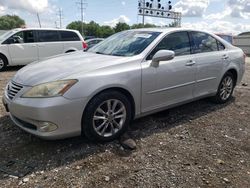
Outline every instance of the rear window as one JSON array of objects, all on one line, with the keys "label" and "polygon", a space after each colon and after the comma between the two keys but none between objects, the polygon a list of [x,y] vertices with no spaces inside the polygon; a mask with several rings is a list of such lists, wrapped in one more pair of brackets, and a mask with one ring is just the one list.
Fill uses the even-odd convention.
[{"label": "rear window", "polygon": [[61,36],[61,41],[80,41],[80,39],[78,35],[74,32],[68,31],[59,31],[59,32]]},{"label": "rear window", "polygon": [[39,42],[55,42],[59,41],[59,36],[58,31],[42,30],[44,31],[38,31],[39,34],[37,35],[39,36],[38,39]]}]

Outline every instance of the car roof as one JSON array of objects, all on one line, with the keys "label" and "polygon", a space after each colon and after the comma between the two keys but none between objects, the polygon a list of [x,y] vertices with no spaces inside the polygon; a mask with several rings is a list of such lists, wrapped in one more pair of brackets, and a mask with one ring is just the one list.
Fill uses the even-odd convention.
[{"label": "car roof", "polygon": [[141,31],[156,32],[167,33],[175,31],[192,31],[203,32],[212,34],[212,32],[210,32],[202,30],[193,29],[180,27],[162,27],[160,28],[149,28],[135,29],[132,30],[136,31]]},{"label": "car roof", "polygon": [[33,30],[44,30],[59,31],[67,31],[80,32],[76,30],[66,29],[51,28],[15,28],[17,29],[13,29],[13,31],[18,31]]}]

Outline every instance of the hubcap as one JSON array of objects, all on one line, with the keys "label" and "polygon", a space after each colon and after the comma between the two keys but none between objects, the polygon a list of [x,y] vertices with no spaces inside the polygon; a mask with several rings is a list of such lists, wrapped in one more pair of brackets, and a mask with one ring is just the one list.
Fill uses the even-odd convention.
[{"label": "hubcap", "polygon": [[230,96],[232,92],[233,88],[233,81],[231,77],[229,76],[225,78],[224,79],[221,86],[220,91],[220,96],[222,100],[227,100]]},{"label": "hubcap", "polygon": [[115,135],[123,126],[125,122],[126,118],[126,110],[125,105],[119,100],[115,99],[111,99],[102,103],[96,110],[93,117],[93,125],[95,130],[98,135],[105,137],[109,137]]},{"label": "hubcap", "polygon": [[1,70],[4,66],[4,62],[1,58],[0,60],[0,68]]}]

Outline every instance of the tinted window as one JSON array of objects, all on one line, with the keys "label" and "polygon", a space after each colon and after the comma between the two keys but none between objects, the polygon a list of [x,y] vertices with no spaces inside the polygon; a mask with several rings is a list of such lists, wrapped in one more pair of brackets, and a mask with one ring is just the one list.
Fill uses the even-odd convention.
[{"label": "tinted window", "polygon": [[78,35],[76,33],[68,31],[60,31],[61,39],[63,41],[80,41],[80,39]]},{"label": "tinted window", "polygon": [[211,36],[205,33],[199,32],[192,32],[193,41],[192,44],[193,52],[196,53],[202,53],[207,52],[218,51],[217,40]]},{"label": "tinted window", "polygon": [[3,43],[6,44],[11,44],[15,43],[13,44],[27,43],[31,43],[35,42],[34,33],[34,31],[23,31],[19,32],[11,36],[8,40]]},{"label": "tinted window", "polygon": [[47,31],[45,30],[43,31],[38,31],[39,35],[39,40],[37,41],[42,42],[54,42],[59,41],[59,36],[57,31],[51,31],[47,30]]},{"label": "tinted window", "polygon": [[187,32],[178,32],[170,34],[163,39],[151,53],[148,57],[147,60],[151,60],[155,54],[157,52],[160,50],[171,50],[175,52],[175,56],[187,55],[191,53],[191,49],[190,44],[189,37]]},{"label": "tinted window", "polygon": [[27,43],[31,43],[35,42],[34,33],[34,31],[24,31],[24,42]]}]

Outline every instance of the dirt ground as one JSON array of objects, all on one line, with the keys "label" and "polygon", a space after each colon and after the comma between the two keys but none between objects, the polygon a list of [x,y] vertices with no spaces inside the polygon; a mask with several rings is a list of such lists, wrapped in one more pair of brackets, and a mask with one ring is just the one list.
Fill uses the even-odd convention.
[{"label": "dirt ground", "polygon": [[[133,151],[123,149],[117,141],[106,144],[94,144],[81,137],[58,141],[45,141],[32,136],[24,132],[15,126],[7,115],[2,104],[0,102],[0,169],[10,170],[12,175],[0,172],[0,187],[90,187],[191,187],[228,187],[245,188],[250,187],[250,86],[239,85],[236,90],[233,98],[229,103],[222,105],[216,105],[205,99],[137,120],[132,124],[129,133],[137,144],[137,149]],[[0,100],[2,97],[4,88],[7,82],[19,68],[10,68],[7,72],[0,72]],[[250,84],[250,60],[243,82]],[[25,174],[28,170],[29,174],[21,178],[15,176]]]}]

